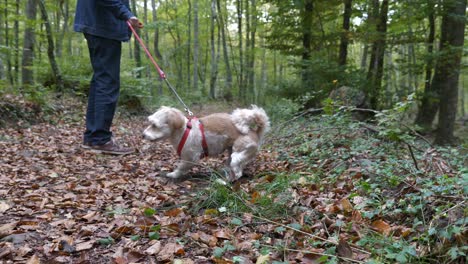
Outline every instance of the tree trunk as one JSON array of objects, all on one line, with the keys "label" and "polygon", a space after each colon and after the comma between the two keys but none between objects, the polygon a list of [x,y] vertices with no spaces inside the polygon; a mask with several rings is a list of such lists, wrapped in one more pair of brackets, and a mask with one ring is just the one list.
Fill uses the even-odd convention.
[{"label": "tree trunk", "polygon": [[454,129],[457,111],[458,95],[458,81],[463,51],[465,24],[465,17],[467,2],[466,0],[444,0],[444,15],[442,19],[441,36],[440,52],[448,54],[444,57],[439,59],[436,66],[434,78],[432,85],[439,86],[438,90],[441,91],[440,96],[439,119],[435,143],[443,145],[457,143],[454,134]]},{"label": "tree trunk", "polygon": [[216,2],[217,1],[213,0],[211,2],[211,13],[210,36],[211,59],[210,77],[209,92],[210,98],[214,99],[216,95],[215,92],[216,83],[218,72],[218,61],[219,57],[216,53],[215,34],[215,26],[217,18],[216,6]]},{"label": "tree trunk", "polygon": [[6,52],[7,76],[7,78],[12,88],[14,86],[14,82],[12,70],[11,57],[10,36],[9,27],[8,7],[9,3],[8,0],[5,0],[4,14],[5,36],[5,47],[9,48]]},{"label": "tree trunk", "polygon": [[[161,53],[159,49],[159,27],[157,24],[158,20],[156,6],[156,2],[155,0],[151,0],[152,16],[152,20],[154,24],[156,24],[154,31],[153,43],[153,47],[154,53],[156,57],[159,61],[162,61],[162,57]],[[164,94],[163,93],[163,89],[162,82],[157,82],[157,93],[160,95]],[[153,99],[155,96],[155,92],[153,92]]]},{"label": "tree trunk", "polygon": [[53,36],[51,27],[44,1],[45,0],[39,0],[38,2],[41,12],[42,17],[46,30],[46,35],[48,43],[48,47],[47,52],[52,71],[52,73],[56,86],[58,92],[63,93],[64,89],[63,81],[62,78],[58,65],[56,61],[54,52],[55,48],[54,47]]},{"label": "tree trunk", "polygon": [[218,26],[221,32],[221,36],[223,49],[223,55],[225,63],[226,71],[226,87],[224,93],[224,98],[229,101],[233,100],[232,99],[232,75],[231,68],[229,60],[226,36],[225,29],[225,20],[223,16],[223,14],[220,3],[220,0],[217,0],[218,16],[219,20],[218,18],[219,23]]},{"label": "tree trunk", "polygon": [[430,9],[428,17],[429,23],[429,34],[427,40],[427,57],[429,58],[426,63],[425,74],[425,83],[424,92],[421,99],[421,104],[418,110],[417,118],[414,122],[425,130],[431,129],[435,116],[438,110],[438,105],[437,92],[431,89],[436,87],[431,85],[431,81],[434,65],[432,57],[434,46],[436,26],[435,25],[435,4],[433,0],[428,0],[429,9]]},{"label": "tree trunk", "polygon": [[153,47],[155,55],[158,59],[158,60],[162,60],[162,56],[160,51],[159,48],[159,26],[157,25],[158,19],[155,0],[151,0],[152,11],[153,23],[157,24],[156,25],[154,32]]},{"label": "tree trunk", "polygon": [[239,78],[238,82],[239,86],[239,98],[244,99],[245,99],[245,95],[246,93],[245,88],[246,86],[244,82],[244,67],[243,40],[243,32],[242,28],[243,18],[242,20],[243,14],[243,9],[242,0],[237,0],[237,6],[236,4],[237,14],[238,37],[239,45],[239,66],[240,64],[238,78]]},{"label": "tree trunk", "polygon": [[19,49],[20,51],[19,42],[19,17],[21,16],[19,11],[20,7],[20,0],[16,0],[15,5],[15,15],[16,13],[14,20],[14,52],[13,50],[14,58],[14,75],[13,79],[15,84],[18,84],[19,78]]},{"label": "tree trunk", "polygon": [[24,36],[23,46],[22,67],[22,86],[28,86],[34,84],[33,75],[33,67],[32,69],[33,64],[34,52],[35,34],[35,30],[34,23],[36,19],[37,9],[37,0],[28,0],[26,7],[26,14],[27,22],[25,27]]},{"label": "tree trunk", "polygon": [[305,0],[304,7],[301,13],[302,13],[301,17],[302,21],[302,50],[303,48],[302,55],[302,85],[305,87],[311,87],[311,78],[310,73],[308,70],[309,62],[311,57],[311,53],[313,22],[313,0]]},{"label": "tree trunk", "polygon": [[255,37],[256,39],[257,19],[256,0],[251,0],[250,8],[250,44],[249,51],[248,74],[248,84],[250,95],[251,100],[249,101],[256,103],[256,99],[255,78],[255,52],[256,44]]},{"label": "tree trunk", "polygon": [[[0,56],[0,80],[3,80],[5,77],[5,73],[4,62],[2,56]],[[4,32],[4,12],[0,12],[0,33],[3,32]],[[3,35],[0,39],[0,46],[6,46],[4,42],[4,37]]]},{"label": "tree trunk", "polygon": [[[142,66],[142,63],[140,50],[140,46],[137,39],[135,37],[134,39],[134,50],[133,48],[134,54],[134,58],[136,63],[136,67],[139,68]],[[133,0],[131,1],[132,5],[132,12],[135,16],[139,16],[137,15],[136,2],[138,0]],[[141,78],[141,72],[137,70],[135,78]],[[140,36],[140,29],[138,28],[134,28],[138,35],[139,34]]]},{"label": "tree trunk", "polygon": [[[370,61],[368,74],[367,78],[370,84],[369,86],[370,104],[372,109],[379,109],[379,101],[381,93],[382,87],[383,70],[385,49],[386,41],[387,23],[388,13],[388,0],[383,0],[380,9],[376,26],[376,33],[378,36],[374,42],[372,48],[371,57]],[[377,5],[378,7],[378,0]]]},{"label": "tree trunk", "polygon": [[192,0],[194,1],[193,8],[193,12],[194,16],[193,21],[194,36],[193,57],[193,87],[194,91],[198,91],[198,73],[199,67],[198,69],[199,61],[199,31],[198,10],[198,0]]},{"label": "tree trunk", "polygon": [[349,38],[350,22],[352,9],[352,0],[344,0],[343,26],[342,27],[343,31],[341,37],[340,49],[339,54],[339,65],[343,66],[346,65],[347,57],[347,52],[349,40]]}]

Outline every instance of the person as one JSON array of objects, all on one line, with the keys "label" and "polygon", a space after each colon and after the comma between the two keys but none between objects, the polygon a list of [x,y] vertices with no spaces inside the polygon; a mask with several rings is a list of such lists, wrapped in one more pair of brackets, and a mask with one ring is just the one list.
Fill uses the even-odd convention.
[{"label": "person", "polygon": [[131,31],[127,24],[127,20],[135,28],[141,28],[142,24],[138,19],[131,11],[129,5],[129,0],[77,0],[74,24],[74,31],[83,33],[88,45],[89,55],[93,71],[93,75],[91,80],[86,115],[86,127],[83,137],[83,142],[82,147],[97,152],[110,154],[123,155],[132,153],[134,149],[121,146],[114,140],[111,128],[118,101],[120,88],[120,70],[121,50],[122,42],[128,41],[131,36]]}]

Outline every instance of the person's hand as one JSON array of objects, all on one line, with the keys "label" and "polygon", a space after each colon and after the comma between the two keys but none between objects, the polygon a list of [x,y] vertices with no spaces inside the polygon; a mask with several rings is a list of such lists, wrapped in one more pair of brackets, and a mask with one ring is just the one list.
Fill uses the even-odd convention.
[{"label": "person's hand", "polygon": [[127,21],[129,21],[133,28],[143,28],[143,24],[139,21],[137,17],[132,17]]}]

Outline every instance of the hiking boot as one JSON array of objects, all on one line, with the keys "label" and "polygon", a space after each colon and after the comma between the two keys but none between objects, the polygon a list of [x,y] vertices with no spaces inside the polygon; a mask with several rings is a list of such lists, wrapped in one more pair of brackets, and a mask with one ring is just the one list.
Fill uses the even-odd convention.
[{"label": "hiking boot", "polygon": [[120,155],[124,155],[133,153],[135,151],[131,148],[128,148],[120,146],[117,144],[112,140],[110,140],[110,141],[102,145],[97,145],[89,146],[89,147],[93,152],[100,153],[109,154]]}]

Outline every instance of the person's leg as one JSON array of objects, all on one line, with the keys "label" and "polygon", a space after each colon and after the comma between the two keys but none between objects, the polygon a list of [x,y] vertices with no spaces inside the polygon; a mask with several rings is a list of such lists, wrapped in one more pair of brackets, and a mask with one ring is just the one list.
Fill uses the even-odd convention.
[{"label": "person's leg", "polygon": [[90,145],[102,145],[110,141],[112,137],[112,133],[110,129],[115,112],[119,95],[120,83],[120,69],[121,47],[121,42],[86,34],[91,61],[94,73],[91,83],[86,120],[86,130],[84,134],[84,141],[92,144]]}]

